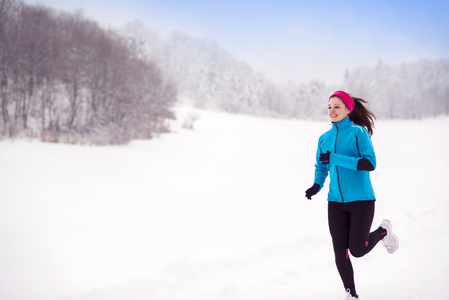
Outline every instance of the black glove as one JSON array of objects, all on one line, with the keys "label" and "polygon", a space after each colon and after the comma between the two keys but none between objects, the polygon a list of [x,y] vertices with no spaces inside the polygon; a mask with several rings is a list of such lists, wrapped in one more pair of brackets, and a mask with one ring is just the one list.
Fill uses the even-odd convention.
[{"label": "black glove", "polygon": [[316,183],[314,183],[314,184],[311,188],[307,189],[305,193],[307,198],[310,200],[311,200],[311,197],[316,194],[319,190],[320,189],[320,185]]},{"label": "black glove", "polygon": [[323,164],[329,164],[330,160],[330,151],[328,151],[325,153],[320,154],[319,161]]}]

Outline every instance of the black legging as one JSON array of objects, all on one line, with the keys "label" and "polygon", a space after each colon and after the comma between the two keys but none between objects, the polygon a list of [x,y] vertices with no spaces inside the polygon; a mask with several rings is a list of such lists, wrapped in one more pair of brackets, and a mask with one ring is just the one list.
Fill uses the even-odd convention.
[{"label": "black legging", "polygon": [[385,230],[380,228],[375,231],[370,233],[370,229],[372,224],[375,208],[375,200],[371,201],[359,201],[346,203],[328,202],[328,217],[329,227],[332,239],[335,256],[336,265],[344,285],[345,289],[350,289],[352,295],[356,296],[353,268],[349,256],[349,252],[355,257],[361,257],[370,252],[381,239],[381,235]]}]

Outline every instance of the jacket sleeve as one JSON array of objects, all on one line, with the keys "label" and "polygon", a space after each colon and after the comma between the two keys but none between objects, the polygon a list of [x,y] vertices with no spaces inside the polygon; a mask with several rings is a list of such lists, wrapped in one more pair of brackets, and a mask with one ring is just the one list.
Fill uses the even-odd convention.
[{"label": "jacket sleeve", "polygon": [[325,181],[328,175],[328,166],[330,165],[324,165],[320,163],[319,158],[321,153],[325,152],[321,147],[322,138],[320,137],[318,144],[316,155],[315,172],[315,176],[314,183],[316,183],[320,185],[320,189],[319,191],[323,188]]},{"label": "jacket sleeve", "polygon": [[370,136],[366,130],[362,130],[360,134],[357,135],[356,141],[360,156],[358,157],[351,157],[333,153],[330,154],[330,163],[335,165],[354,170],[361,171],[373,171],[376,167],[376,159],[374,150]]}]

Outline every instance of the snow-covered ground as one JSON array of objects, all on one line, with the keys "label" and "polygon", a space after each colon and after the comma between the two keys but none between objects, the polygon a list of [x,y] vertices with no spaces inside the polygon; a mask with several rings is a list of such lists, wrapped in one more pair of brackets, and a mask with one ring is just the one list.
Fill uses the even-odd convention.
[{"label": "snow-covered ground", "polygon": [[[183,108],[179,108],[179,122],[173,125],[174,132],[149,141],[136,141],[127,146],[98,147],[46,144],[35,141],[0,141],[0,299],[11,300],[72,299],[177,300],[343,300],[344,291],[333,260],[333,252],[327,225],[326,188],[311,201],[305,199],[304,192],[313,182],[315,149],[319,135],[329,128],[329,122],[267,119]],[[418,121],[379,121],[373,139],[378,161],[377,169],[371,175],[378,200],[373,229],[386,217],[392,221],[401,243],[398,252],[390,256],[380,243],[367,257],[353,260],[358,290],[362,300],[401,299],[449,299],[449,206],[448,181],[449,117]],[[182,129],[179,125],[193,113],[199,117],[193,130]]]}]

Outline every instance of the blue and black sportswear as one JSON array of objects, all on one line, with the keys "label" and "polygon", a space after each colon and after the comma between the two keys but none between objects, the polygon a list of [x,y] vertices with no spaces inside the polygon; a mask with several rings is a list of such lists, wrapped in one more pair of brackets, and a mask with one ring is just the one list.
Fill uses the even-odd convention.
[{"label": "blue and black sportswear", "polygon": [[375,200],[375,195],[372,186],[369,171],[375,170],[376,164],[376,159],[370,135],[364,127],[354,124],[347,117],[339,122],[332,123],[332,128],[321,136],[319,139],[316,155],[315,173],[314,186],[319,185],[319,189],[315,193],[319,192],[323,186],[328,174],[330,174],[330,179],[328,201],[344,203],[358,201],[364,201]]}]

